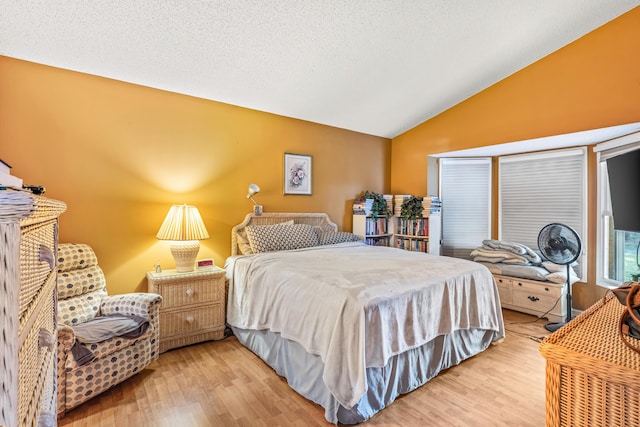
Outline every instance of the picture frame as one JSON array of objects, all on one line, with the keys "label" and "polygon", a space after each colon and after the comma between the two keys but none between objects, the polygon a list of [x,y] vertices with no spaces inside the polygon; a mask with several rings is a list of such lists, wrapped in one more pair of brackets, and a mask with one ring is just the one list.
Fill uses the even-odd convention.
[{"label": "picture frame", "polygon": [[310,155],[288,153],[284,153],[284,195],[312,195],[312,156]]}]

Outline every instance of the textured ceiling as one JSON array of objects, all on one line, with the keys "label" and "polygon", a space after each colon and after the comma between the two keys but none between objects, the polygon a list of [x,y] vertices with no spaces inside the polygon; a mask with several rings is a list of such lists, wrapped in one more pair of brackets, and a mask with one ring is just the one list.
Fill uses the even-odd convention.
[{"label": "textured ceiling", "polygon": [[640,0],[239,0],[215,1],[176,0],[2,0],[0,11],[0,54],[7,56],[264,111],[384,137],[395,136],[432,117],[640,4]]}]

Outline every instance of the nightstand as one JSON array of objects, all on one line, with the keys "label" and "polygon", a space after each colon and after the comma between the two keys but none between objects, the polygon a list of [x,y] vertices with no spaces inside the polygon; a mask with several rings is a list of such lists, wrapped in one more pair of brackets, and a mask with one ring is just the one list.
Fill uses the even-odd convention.
[{"label": "nightstand", "polygon": [[225,322],[225,270],[216,266],[197,269],[191,272],[176,272],[176,270],[167,270],[160,272],[151,271],[147,273],[148,285],[148,291],[162,295],[163,299],[160,308],[160,353],[174,348],[209,340],[216,340],[224,338]]}]

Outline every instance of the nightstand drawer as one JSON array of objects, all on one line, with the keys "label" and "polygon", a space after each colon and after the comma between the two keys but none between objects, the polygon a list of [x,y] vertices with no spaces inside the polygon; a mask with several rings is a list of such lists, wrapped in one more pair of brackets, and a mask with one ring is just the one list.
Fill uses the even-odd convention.
[{"label": "nightstand drawer", "polygon": [[163,299],[160,309],[191,305],[209,302],[216,302],[220,301],[222,297],[221,292],[221,287],[216,285],[217,280],[225,280],[221,279],[201,278],[203,279],[195,279],[191,281],[167,285],[161,284],[157,285],[158,289],[158,293],[162,295]]},{"label": "nightstand drawer", "polygon": [[160,328],[161,336],[169,338],[176,335],[180,335],[222,327],[224,327],[224,308],[223,304],[212,304],[198,308],[178,311],[166,311],[161,314],[160,319]]}]

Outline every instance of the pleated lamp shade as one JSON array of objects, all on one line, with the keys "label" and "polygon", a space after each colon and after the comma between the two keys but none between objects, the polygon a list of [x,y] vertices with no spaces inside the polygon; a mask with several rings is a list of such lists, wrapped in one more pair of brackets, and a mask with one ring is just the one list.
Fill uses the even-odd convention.
[{"label": "pleated lamp shade", "polygon": [[173,205],[170,209],[156,236],[159,240],[167,240],[171,241],[170,249],[176,263],[176,270],[179,272],[186,272],[193,271],[195,267],[195,263],[200,246],[199,240],[208,239],[209,235],[197,208],[195,206],[185,205]]}]

